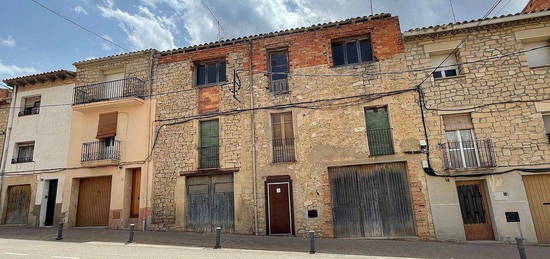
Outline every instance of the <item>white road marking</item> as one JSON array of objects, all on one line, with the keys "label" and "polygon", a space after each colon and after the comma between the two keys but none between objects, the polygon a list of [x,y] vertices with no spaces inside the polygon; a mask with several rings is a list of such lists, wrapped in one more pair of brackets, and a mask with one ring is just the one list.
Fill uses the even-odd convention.
[{"label": "white road marking", "polygon": [[60,256],[50,256],[53,258],[68,259],[79,259],[79,257],[74,257]]},{"label": "white road marking", "polygon": [[5,252],[2,254],[10,255],[23,256],[27,256],[28,254],[19,253]]}]

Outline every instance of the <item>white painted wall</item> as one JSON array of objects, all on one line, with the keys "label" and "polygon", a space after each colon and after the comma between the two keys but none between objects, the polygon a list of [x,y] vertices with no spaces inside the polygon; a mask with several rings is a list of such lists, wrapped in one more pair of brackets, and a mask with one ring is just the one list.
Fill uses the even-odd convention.
[{"label": "white painted wall", "polygon": [[[517,223],[506,223],[505,212],[518,211],[520,216],[522,232],[524,237],[528,243],[537,243],[537,241],[528,201],[522,179],[522,174],[515,172],[501,175],[495,175],[479,178],[454,178],[428,177],[428,188],[432,207],[432,211],[437,239],[442,240],[452,240],[465,241],[465,236],[462,218],[457,193],[455,180],[485,180],[489,196],[488,200],[495,237],[497,241],[514,242],[514,238],[519,236],[519,232]],[[497,192],[507,192],[508,198],[504,200],[497,199]]]},{"label": "white painted wall", "polygon": [[[56,168],[62,168],[67,166],[67,153],[69,141],[70,127],[72,110],[71,106],[74,84],[30,90],[19,88],[15,105],[21,108],[23,99],[28,96],[41,95],[41,106],[39,114],[18,117],[18,109],[14,114],[12,130],[9,143],[6,165],[6,172]],[[34,162],[12,164],[11,161],[14,156],[16,142],[35,141],[33,158]],[[46,107],[53,104],[70,104],[68,105]]]}]

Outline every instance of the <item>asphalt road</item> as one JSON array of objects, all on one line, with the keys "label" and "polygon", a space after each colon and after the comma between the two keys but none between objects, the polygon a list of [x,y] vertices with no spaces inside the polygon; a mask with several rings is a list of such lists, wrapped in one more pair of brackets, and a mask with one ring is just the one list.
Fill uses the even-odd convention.
[{"label": "asphalt road", "polygon": [[[41,258],[63,259],[98,258],[191,258],[195,259],[218,258],[253,259],[261,258],[265,259],[274,258],[341,258],[357,259],[362,258],[382,258],[380,257],[375,257],[351,255],[317,254],[311,255],[306,253],[256,250],[226,249],[217,249],[193,247],[166,246],[158,245],[127,244],[103,242],[91,242],[79,243],[29,240],[0,239],[0,258],[12,259]],[[383,257],[386,258],[397,258],[395,257]]]}]

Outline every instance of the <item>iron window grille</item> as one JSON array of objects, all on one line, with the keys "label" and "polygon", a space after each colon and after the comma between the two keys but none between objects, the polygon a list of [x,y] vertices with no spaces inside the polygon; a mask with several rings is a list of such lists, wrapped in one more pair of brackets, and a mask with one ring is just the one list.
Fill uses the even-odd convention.
[{"label": "iron window grille", "polygon": [[223,83],[227,81],[226,74],[226,63],[224,59],[223,61],[217,60],[219,61],[206,62],[197,64],[196,69],[196,83],[197,87],[201,88],[202,87],[206,87]]},{"label": "iron window grille", "polygon": [[17,152],[17,156],[11,160],[13,164],[17,163],[21,163],[32,162],[33,160],[34,146],[34,142],[30,142],[26,143],[17,143],[16,146]]},{"label": "iron window grille", "polygon": [[332,49],[333,65],[336,66],[355,64],[373,61],[374,60],[372,46],[370,39],[349,39],[351,40],[338,41],[332,42]]},{"label": "iron window grille", "polygon": [[130,97],[134,97],[143,98],[145,94],[144,81],[135,77],[109,81],[93,84],[75,87],[73,98],[73,105],[84,104],[103,101],[112,100]]},{"label": "iron window grille", "polygon": [[496,166],[496,162],[492,140],[487,139],[485,140],[467,140],[445,143],[440,145],[442,150],[445,170],[456,169],[460,170],[480,168],[490,168]]},{"label": "iron window grille", "polygon": [[199,168],[203,169],[210,168],[219,168],[220,165],[219,160],[219,120],[215,119],[215,120],[200,121],[200,146],[198,147],[199,163]]},{"label": "iron window grille", "polygon": [[392,128],[385,128],[381,129],[368,129],[367,132],[368,143],[369,147],[370,155],[373,156],[389,155],[394,154],[394,150],[392,132]]},{"label": "iron window grille", "polygon": [[296,161],[295,157],[295,153],[294,138],[286,138],[282,139],[273,139],[273,161],[274,163],[283,162],[294,162]]}]

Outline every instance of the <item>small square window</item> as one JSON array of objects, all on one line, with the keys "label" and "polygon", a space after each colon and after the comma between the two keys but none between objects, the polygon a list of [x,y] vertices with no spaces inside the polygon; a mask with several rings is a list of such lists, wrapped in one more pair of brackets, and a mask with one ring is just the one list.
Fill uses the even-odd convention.
[{"label": "small square window", "polygon": [[34,96],[30,97],[24,97],[22,100],[22,107],[19,113],[19,116],[31,115],[35,114],[39,114],[40,110],[41,98],[40,96]]},{"label": "small square window", "polygon": [[225,61],[213,61],[209,62],[201,63],[196,66],[196,85],[199,87],[203,87],[217,84],[221,83],[226,82],[226,66]]},{"label": "small square window", "polygon": [[524,43],[523,44],[525,50],[529,50],[531,51],[525,52],[528,62],[529,67],[538,67],[550,65],[550,48],[544,47],[550,44],[549,40],[542,40],[544,41],[539,41]]},{"label": "small square window", "polygon": [[34,145],[34,141],[32,142],[26,142],[16,143],[15,147],[14,158],[12,159],[12,163],[22,163],[31,162],[33,161]]},{"label": "small square window", "polygon": [[442,78],[455,77],[459,75],[458,68],[458,64],[457,60],[456,55],[447,53],[448,54],[434,55],[431,56],[432,65],[434,68],[440,66],[435,72],[434,70],[433,76],[435,79]]},{"label": "small square window", "polygon": [[372,47],[370,39],[351,39],[347,40],[339,41],[332,43],[332,47],[333,65],[335,66],[351,64],[355,64],[372,61],[373,60]]}]

